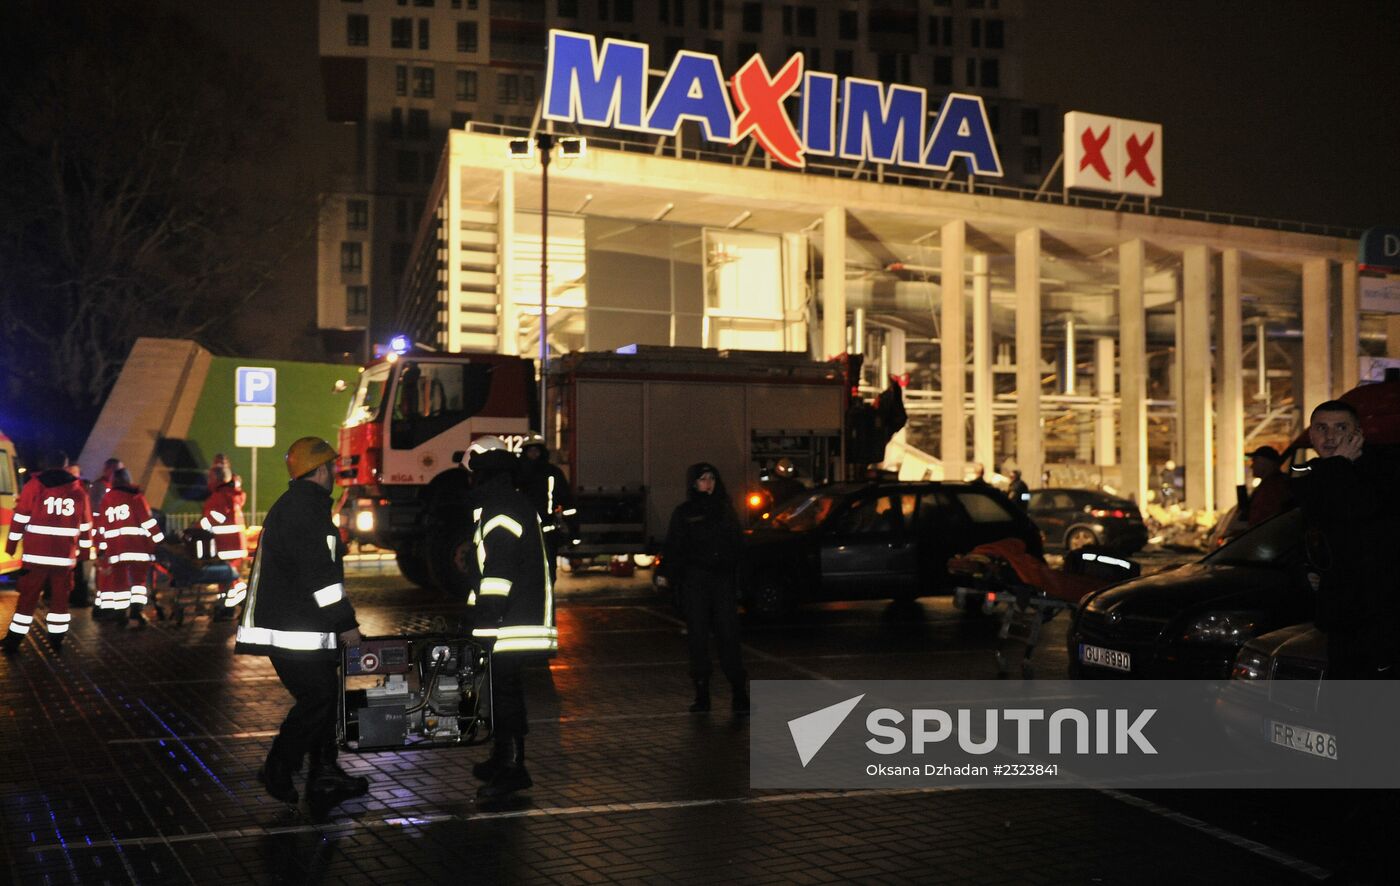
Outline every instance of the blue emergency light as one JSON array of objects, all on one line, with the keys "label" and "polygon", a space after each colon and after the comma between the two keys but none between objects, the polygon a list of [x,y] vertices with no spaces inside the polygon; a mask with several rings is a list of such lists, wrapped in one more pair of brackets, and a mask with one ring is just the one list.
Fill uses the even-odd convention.
[{"label": "blue emergency light", "polygon": [[399,354],[404,354],[410,349],[412,342],[406,335],[400,334],[394,336],[390,339],[389,346],[391,350]]}]

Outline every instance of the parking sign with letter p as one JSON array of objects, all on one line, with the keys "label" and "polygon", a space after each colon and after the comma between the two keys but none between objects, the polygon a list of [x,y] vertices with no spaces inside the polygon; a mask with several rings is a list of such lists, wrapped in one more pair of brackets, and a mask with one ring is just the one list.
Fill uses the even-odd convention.
[{"label": "parking sign with letter p", "polygon": [[276,369],[265,367],[236,367],[236,380],[235,403],[239,405],[262,405],[271,406],[276,404]]}]

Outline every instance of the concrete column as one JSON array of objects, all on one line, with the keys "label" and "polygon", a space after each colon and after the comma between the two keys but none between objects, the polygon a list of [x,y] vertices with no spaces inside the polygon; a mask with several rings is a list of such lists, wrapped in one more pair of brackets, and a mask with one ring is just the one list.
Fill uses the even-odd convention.
[{"label": "concrete column", "polygon": [[972,256],[973,278],[973,447],[975,460],[983,464],[989,473],[995,469],[995,444],[993,410],[994,384],[992,366],[992,342],[989,261],[987,254],[978,253]]},{"label": "concrete column", "polygon": [[[439,310],[440,328],[444,330],[439,340],[447,351],[452,352],[461,350],[461,243],[460,230],[448,230],[443,232],[446,250],[445,303]],[[452,211],[447,215],[454,218],[456,210],[461,204],[461,165],[449,159],[447,185],[442,199]]]},{"label": "concrete column", "polygon": [[1302,411],[1305,424],[1313,408],[1320,403],[1331,398],[1330,341],[1327,268],[1327,259],[1311,259],[1304,262],[1302,270],[1303,368],[1303,396]]},{"label": "concrete column", "polygon": [[498,352],[504,354],[519,355],[519,307],[514,303],[516,242],[515,229],[515,209],[516,195],[514,170],[506,169],[502,171],[502,181],[498,204],[498,302],[499,306],[498,323]]},{"label": "concrete column", "polygon": [[1117,445],[1115,411],[1113,400],[1116,389],[1115,341],[1110,336],[1099,336],[1095,340],[1096,393],[1100,400],[1095,420],[1095,464],[1102,466],[1111,466],[1117,464]]},{"label": "concrete column", "polygon": [[[901,376],[907,371],[906,348],[906,332],[902,329],[889,328],[886,333],[886,346],[888,357],[888,374],[894,376]],[[905,427],[900,429],[894,436],[892,442],[901,446],[907,442],[908,432],[908,426],[907,421]]]},{"label": "concrete column", "polygon": [[1146,406],[1147,366],[1146,337],[1146,315],[1144,301],[1144,243],[1140,240],[1130,240],[1119,246],[1119,315],[1120,371],[1123,483],[1123,491],[1140,505],[1145,505],[1148,486]]},{"label": "concrete column", "polygon": [[1217,304],[1217,361],[1215,455],[1216,477],[1216,505],[1223,510],[1235,504],[1235,487],[1246,482],[1243,460],[1244,383],[1243,378],[1243,334],[1241,300],[1241,259],[1239,249],[1227,249],[1222,252],[1221,290]]},{"label": "concrete column", "polygon": [[1033,489],[1041,486],[1041,475],[1044,468],[1043,433],[1041,425],[1041,288],[1040,284],[1041,232],[1037,227],[1018,231],[1015,242],[1016,332],[1017,447],[1016,461],[1026,483]]},{"label": "concrete column", "polygon": [[1359,323],[1360,319],[1357,265],[1355,261],[1340,262],[1340,325],[1336,339],[1338,346],[1338,369],[1334,387],[1334,397],[1356,386],[1359,380]]},{"label": "concrete column", "polygon": [[960,219],[943,225],[941,230],[940,329],[942,427],[940,449],[944,479],[961,480],[964,476],[966,457],[965,399],[966,385],[966,304],[964,259],[966,236],[966,223]]},{"label": "concrete column", "polygon": [[819,355],[821,359],[829,359],[846,351],[846,284],[845,277],[846,255],[846,212],[844,207],[831,207],[823,215],[823,274],[821,284],[823,353]]},{"label": "concrete column", "polygon": [[1392,315],[1385,318],[1386,337],[1386,356],[1392,358],[1400,358],[1400,315]]},{"label": "concrete column", "polygon": [[1183,259],[1182,338],[1177,342],[1181,357],[1183,388],[1178,398],[1178,412],[1183,418],[1185,447],[1183,451],[1186,479],[1186,503],[1189,508],[1209,510],[1214,509],[1214,463],[1211,428],[1213,411],[1211,331],[1210,323],[1211,285],[1211,258],[1209,246],[1199,245],[1185,248]]}]

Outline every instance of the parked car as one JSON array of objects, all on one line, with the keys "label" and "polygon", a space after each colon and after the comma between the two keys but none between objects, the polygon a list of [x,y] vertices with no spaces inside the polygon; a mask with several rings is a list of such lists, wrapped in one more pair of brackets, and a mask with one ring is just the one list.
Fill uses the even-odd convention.
[{"label": "parked car", "polygon": [[793,500],[746,534],[743,593],[748,611],[772,615],[804,602],[865,599],[912,600],[920,596],[951,594],[955,588],[946,567],[949,558],[986,542],[1009,537],[1021,538],[1032,553],[1042,553],[1040,534],[1031,521],[996,491],[966,483],[911,482],[833,483]]},{"label": "parked car", "polygon": [[1068,638],[1071,677],[1161,679],[1227,679],[1239,648],[1252,637],[1313,618],[1315,598],[1306,578],[1302,513],[1295,509],[1262,524],[1196,562],[1168,571],[1127,581],[1086,597],[1071,622]]},{"label": "parked car", "polygon": [[1032,491],[1027,508],[1028,514],[1044,535],[1046,548],[1052,549],[1076,550],[1089,546],[1097,546],[1130,555],[1141,549],[1147,542],[1148,532],[1138,508],[1133,502],[1093,490],[1057,488]]},{"label": "parked car", "polygon": [[1217,719],[1230,737],[1240,748],[1257,756],[1273,756],[1282,762],[1311,758],[1325,763],[1338,761],[1339,725],[1329,713],[1324,702],[1327,656],[1326,637],[1309,622],[1283,628],[1248,640],[1241,648],[1216,711]]}]

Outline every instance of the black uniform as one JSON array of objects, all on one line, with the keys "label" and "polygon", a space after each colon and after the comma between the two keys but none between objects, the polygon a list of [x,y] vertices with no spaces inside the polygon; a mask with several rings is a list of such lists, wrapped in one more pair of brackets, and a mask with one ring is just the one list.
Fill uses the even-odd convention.
[{"label": "black uniform", "polygon": [[491,661],[494,731],[499,738],[523,737],[528,731],[521,674],[522,665],[532,658],[558,651],[551,580],[545,562],[545,549],[537,513],[525,496],[513,487],[508,472],[485,475],[472,494],[475,550],[480,577],[479,587],[467,600],[474,609],[476,626],[472,634],[493,644]]},{"label": "black uniform", "polygon": [[[661,572],[671,585],[678,587],[687,624],[691,676],[696,684],[698,702],[707,692],[710,672],[709,637],[713,630],[722,670],[735,689],[736,703],[742,693],[746,703],[746,675],[740,658],[736,579],[742,545],[741,528],[716,467],[700,462],[686,470],[687,499],[673,511],[664,548]],[[707,495],[695,489],[695,480],[708,471],[717,478],[712,493]]]},{"label": "black uniform", "polygon": [[1394,464],[1368,452],[1353,461],[1341,456],[1313,459],[1301,470],[1295,470],[1294,491],[1304,510],[1308,559],[1319,580],[1315,625],[1327,636],[1329,676],[1336,679],[1370,679],[1378,677],[1400,678],[1400,600],[1394,584],[1400,565],[1395,546],[1400,530],[1394,504],[1400,491]]},{"label": "black uniform", "polygon": [[576,533],[575,517],[577,512],[571,486],[560,468],[550,463],[548,450],[543,446],[536,446],[540,451],[539,457],[534,459],[522,454],[519,467],[518,487],[534,507],[538,515],[542,531],[551,581],[556,578],[557,556],[560,549],[569,544]]},{"label": "black uniform", "polygon": [[330,493],[316,483],[304,479],[291,481],[288,490],[273,504],[266,517],[252,571],[246,604],[237,633],[236,653],[269,656],[278,676],[295,700],[268,755],[292,773],[300,768],[303,756],[310,753],[312,770],[333,766],[336,758],[335,725],[338,692],[338,634],[357,627],[355,613],[345,593],[343,566],[344,546],[332,521]]}]

